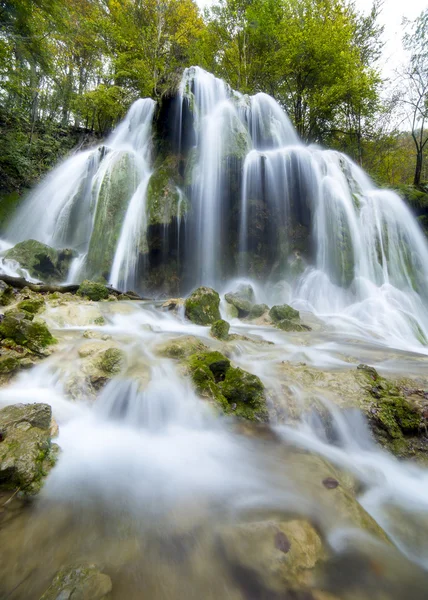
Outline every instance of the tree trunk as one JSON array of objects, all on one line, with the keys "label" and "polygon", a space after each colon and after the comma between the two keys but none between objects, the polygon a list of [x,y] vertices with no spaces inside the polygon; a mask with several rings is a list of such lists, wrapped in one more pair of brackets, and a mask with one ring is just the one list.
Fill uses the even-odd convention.
[{"label": "tree trunk", "polygon": [[413,184],[416,186],[420,185],[422,169],[423,159],[423,150],[418,148],[417,150],[415,171],[414,180]]}]

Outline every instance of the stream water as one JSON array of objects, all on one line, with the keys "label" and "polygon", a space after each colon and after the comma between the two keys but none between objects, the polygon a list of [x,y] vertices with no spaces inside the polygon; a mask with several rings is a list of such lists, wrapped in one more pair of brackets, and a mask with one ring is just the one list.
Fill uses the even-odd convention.
[{"label": "stream water", "polygon": [[[94,304],[79,303],[69,315],[64,308],[49,308],[44,317],[60,343],[57,351],[39,366],[19,376],[15,383],[0,391],[0,406],[21,402],[49,402],[58,423],[61,455],[35,505],[24,509],[16,498],[2,508],[0,536],[0,597],[15,599],[39,598],[60,566],[84,560],[101,565],[114,581],[112,599],[249,598],[331,598],[403,598],[405,594],[415,599],[426,598],[428,558],[428,471],[414,463],[401,462],[376,446],[358,409],[339,410],[342,389],[329,385],[325,394],[316,383],[294,377],[284,366],[302,366],[339,377],[354,370],[360,361],[369,362],[385,373],[410,375],[423,386],[426,379],[427,356],[371,343],[348,333],[347,340],[330,334],[324,324],[310,332],[291,334],[234,320],[230,331],[246,337],[224,345],[210,337],[207,328],[191,324],[179,314],[166,313],[151,303],[112,302],[99,304],[106,323],[102,326],[93,326]],[[157,349],[166,341],[185,335],[195,336],[211,348],[226,350],[234,363],[260,376],[268,391],[272,426],[260,429],[243,426],[213,414],[211,406],[197,397],[174,359],[160,358]],[[320,595],[306,596],[293,591],[273,592],[265,583],[269,570],[253,581],[251,573],[237,567],[241,551],[260,568],[265,566],[263,534],[239,541],[236,557],[229,547],[234,528],[250,523],[269,524],[291,520],[314,522],[330,555],[326,568],[315,580]],[[123,376],[113,379],[93,402],[79,375],[85,370],[81,359],[92,345],[113,343],[127,351],[127,368]],[[339,479],[343,494],[353,494],[394,543],[373,537],[352,508],[345,508],[321,482],[327,477]],[[289,421],[290,406],[304,406],[307,398],[321,402],[331,416],[328,436],[322,422],[309,413]]]}]

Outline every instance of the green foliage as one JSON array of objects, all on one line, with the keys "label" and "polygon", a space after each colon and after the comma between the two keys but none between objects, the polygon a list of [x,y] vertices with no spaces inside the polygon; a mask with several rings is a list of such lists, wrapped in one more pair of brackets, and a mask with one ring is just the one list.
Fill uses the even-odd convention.
[{"label": "green foliage", "polygon": [[86,280],[81,283],[76,293],[79,295],[86,297],[94,301],[99,301],[108,298],[109,294],[108,288],[103,284],[87,280]]},{"label": "green foliage", "polygon": [[17,304],[17,309],[20,310],[25,311],[31,314],[36,314],[44,309],[45,303],[42,298],[36,298],[24,300]]},{"label": "green foliage", "polygon": [[40,353],[48,346],[56,342],[46,325],[42,322],[31,320],[34,315],[21,311],[22,312],[15,311],[5,315],[4,319],[0,324],[0,339],[10,339],[20,345],[28,348],[35,353]]},{"label": "green foliage", "polygon": [[207,287],[199,287],[185,300],[185,316],[191,321],[196,324],[203,325],[210,325],[221,318],[219,309],[220,301],[220,297],[216,291]]}]

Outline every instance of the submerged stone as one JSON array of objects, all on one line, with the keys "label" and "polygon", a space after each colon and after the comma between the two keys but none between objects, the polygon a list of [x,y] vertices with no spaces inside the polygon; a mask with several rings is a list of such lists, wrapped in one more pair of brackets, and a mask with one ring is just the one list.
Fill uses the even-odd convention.
[{"label": "submerged stone", "polygon": [[221,319],[214,322],[211,328],[210,332],[212,336],[218,339],[223,340],[227,340],[229,337],[230,324],[226,321]]},{"label": "submerged stone", "polygon": [[42,596],[39,600],[103,600],[107,598],[112,590],[112,583],[110,577],[102,572],[96,565],[83,563],[61,569],[56,575],[51,585]]},{"label": "submerged stone", "polygon": [[100,358],[99,367],[101,370],[111,374],[116,374],[120,373],[123,368],[126,361],[126,355],[124,351],[118,348],[109,348],[103,352]]},{"label": "submerged stone", "polygon": [[76,293],[81,296],[87,297],[91,300],[96,301],[107,299],[109,295],[109,291],[107,287],[101,283],[85,280],[80,284],[79,288]]},{"label": "submerged stone", "polygon": [[219,308],[220,302],[220,298],[218,294],[214,289],[207,287],[198,287],[185,301],[185,316],[191,321],[196,324],[203,325],[209,325],[221,319]]},{"label": "submerged stone", "polygon": [[34,495],[41,489],[44,479],[55,463],[58,447],[51,443],[52,412],[50,406],[46,404],[19,404],[6,407],[0,410],[0,432],[1,436],[0,451],[0,487],[7,489],[19,488],[23,495]]},{"label": "submerged stone", "polygon": [[181,359],[186,358],[195,353],[208,351],[208,347],[196,337],[190,336],[182,336],[180,337],[163,343],[157,347],[157,351],[160,356],[176,359]]},{"label": "submerged stone", "polygon": [[265,304],[256,304],[252,306],[252,307],[249,314],[249,319],[255,319],[260,317],[269,311],[269,306]]}]

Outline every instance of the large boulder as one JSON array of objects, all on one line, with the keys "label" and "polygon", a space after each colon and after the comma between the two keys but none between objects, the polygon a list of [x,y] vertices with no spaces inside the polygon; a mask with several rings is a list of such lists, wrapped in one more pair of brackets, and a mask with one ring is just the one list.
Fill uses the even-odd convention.
[{"label": "large boulder", "polygon": [[220,310],[219,311],[220,299],[219,295],[214,289],[207,287],[199,287],[185,300],[185,316],[194,323],[200,325],[210,325],[221,319]]},{"label": "large boulder", "polygon": [[76,293],[80,296],[86,297],[94,301],[98,301],[103,300],[108,298],[110,293],[107,287],[101,283],[85,280],[80,285]]},{"label": "large boulder", "polygon": [[14,293],[13,288],[2,281],[0,281],[0,305],[2,306],[6,306],[12,302],[13,297]]},{"label": "large boulder", "polygon": [[187,360],[187,367],[197,392],[202,396],[213,400],[216,406],[226,414],[231,414],[252,421],[266,422],[268,418],[264,386],[258,377],[239,368],[232,366],[229,359],[218,351],[209,351],[191,355]]},{"label": "large boulder", "polygon": [[300,321],[300,313],[289,305],[285,304],[283,305],[276,305],[271,308],[269,312],[269,315],[276,327],[285,331],[309,331],[311,328]]},{"label": "large boulder", "polygon": [[52,414],[51,407],[46,404],[19,404],[6,407],[0,410],[0,488],[11,489],[19,489],[22,495],[31,496],[40,491],[46,476],[55,463],[58,450],[58,446],[51,443]]},{"label": "large boulder", "polygon": [[211,328],[210,332],[212,336],[218,339],[225,341],[229,339],[229,334],[230,324],[226,321],[221,319],[214,322]]},{"label": "large boulder", "polygon": [[17,244],[6,252],[5,258],[17,261],[21,266],[27,270],[32,277],[48,282],[62,281],[66,278],[72,260],[76,254],[74,251],[67,249],[61,250],[57,250],[36,240],[30,239]]},{"label": "large boulder", "polygon": [[110,577],[102,572],[95,564],[78,564],[73,566],[62,568],[56,575],[51,585],[42,596],[39,600],[102,600],[108,597],[112,589],[112,583]]}]

